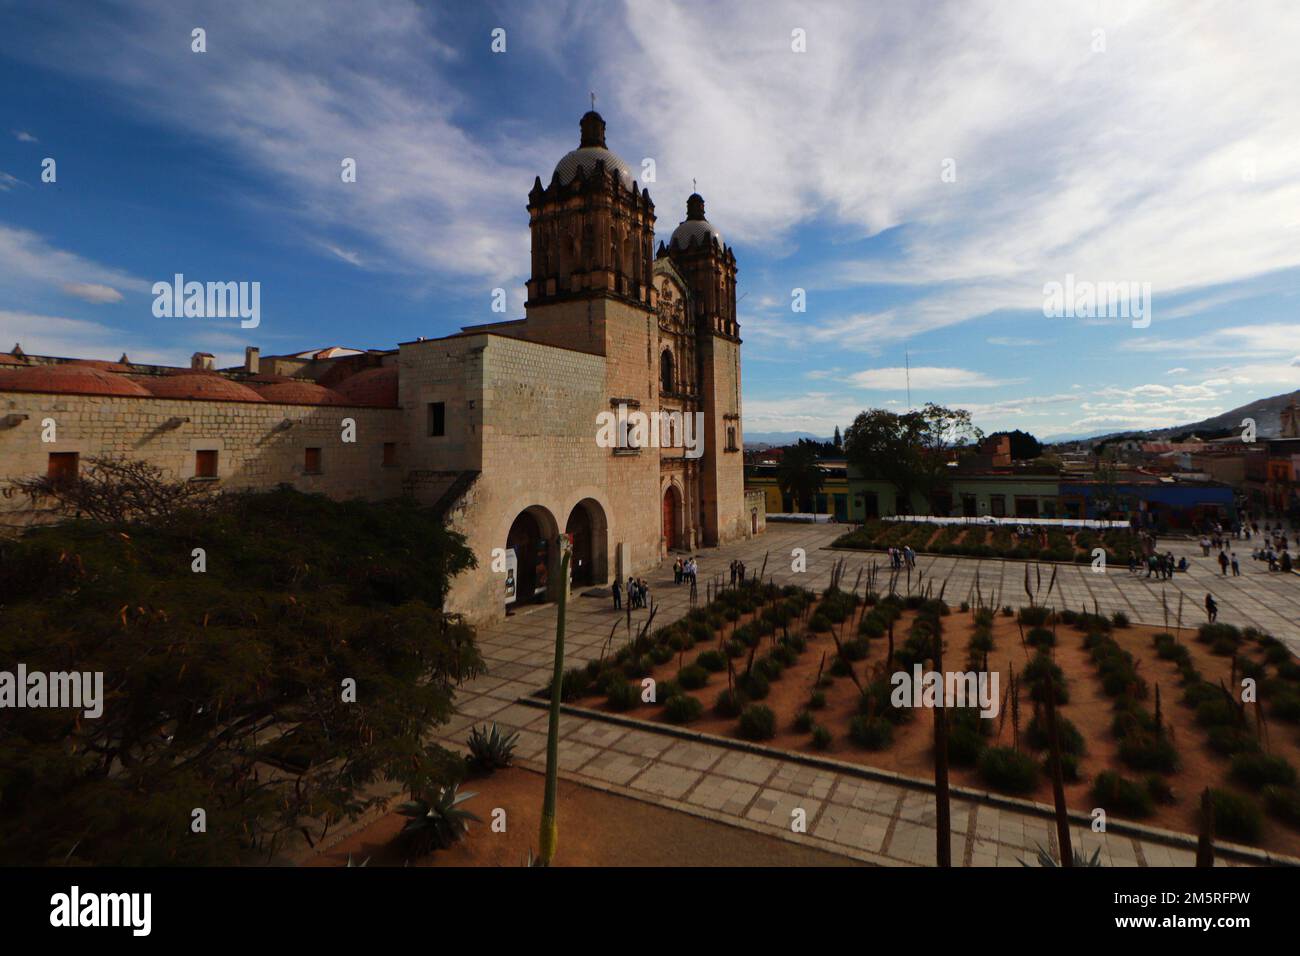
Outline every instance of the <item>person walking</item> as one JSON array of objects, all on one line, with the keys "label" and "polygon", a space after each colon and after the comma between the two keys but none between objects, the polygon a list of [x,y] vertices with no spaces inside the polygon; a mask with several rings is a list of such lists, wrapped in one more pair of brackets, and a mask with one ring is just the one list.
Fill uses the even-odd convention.
[{"label": "person walking", "polygon": [[1218,556],[1218,562],[1221,568],[1221,573],[1225,576],[1227,575],[1230,561],[1226,552],[1221,549]]},{"label": "person walking", "polygon": [[1238,559],[1234,551],[1231,555],[1231,567],[1233,576],[1240,576],[1240,567]]},{"label": "person walking", "polygon": [[613,606],[616,611],[622,608],[622,589],[619,581],[615,579],[612,588]]},{"label": "person walking", "polygon": [[1207,593],[1205,599],[1205,608],[1207,613],[1208,619],[1211,624],[1215,622],[1217,618],[1218,607],[1211,594]]}]

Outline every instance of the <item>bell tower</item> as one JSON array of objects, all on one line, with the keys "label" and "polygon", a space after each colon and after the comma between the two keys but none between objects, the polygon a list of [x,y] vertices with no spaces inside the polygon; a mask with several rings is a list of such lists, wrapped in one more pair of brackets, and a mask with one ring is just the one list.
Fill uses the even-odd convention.
[{"label": "bell tower", "polygon": [[654,207],[648,191],[642,190],[627,163],[606,147],[604,119],[593,109],[580,118],[580,145],[560,159],[547,186],[537,177],[528,199],[532,253],[527,305],[530,317],[539,306],[590,298],[612,297],[647,309],[652,308]]}]

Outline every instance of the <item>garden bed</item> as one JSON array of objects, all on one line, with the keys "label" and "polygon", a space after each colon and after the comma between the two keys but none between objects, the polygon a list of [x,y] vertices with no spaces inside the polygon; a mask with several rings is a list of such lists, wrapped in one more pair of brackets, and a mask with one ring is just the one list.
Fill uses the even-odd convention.
[{"label": "garden bed", "polygon": [[1072,532],[1057,528],[1042,528],[1027,536],[1019,536],[1014,529],[1006,526],[987,527],[964,525],[939,526],[921,523],[891,522],[873,519],[835,539],[831,547],[854,550],[884,550],[909,546],[916,552],[967,557],[1046,561],[1069,563],[1091,563],[1095,547],[1104,547],[1108,563],[1127,565],[1130,550],[1139,555],[1143,553],[1140,541],[1129,529],[1114,529],[1102,532],[1081,529]]},{"label": "garden bed", "polygon": [[[1044,684],[1033,675],[1054,663],[1065,683],[1058,686],[1063,747],[1083,752],[1067,757],[1066,799],[1071,810],[1086,814],[1101,805],[1111,817],[1197,834],[1201,790],[1214,787],[1220,817],[1217,837],[1300,857],[1299,795],[1291,768],[1300,766],[1300,666],[1279,643],[1257,632],[1135,627],[1079,611],[1050,617],[1045,609],[961,611],[919,596],[858,600],[839,590],[823,595],[770,587],[724,593],[674,625],[641,635],[566,676],[565,699],[582,706],[864,765],[924,780],[933,780],[933,708],[892,708],[886,674],[910,669],[916,659],[929,669],[935,620],[943,635],[944,671],[984,670],[997,676],[999,715],[986,721],[969,711],[949,710],[951,783],[1052,804],[1052,790],[1034,697],[1043,697]],[[1243,674],[1257,679],[1262,706],[1228,704],[1219,685],[1238,686]],[[894,666],[887,671],[889,628],[880,621],[893,616]],[[654,679],[655,702],[643,702],[646,677]],[[872,689],[869,715],[859,685]]]}]

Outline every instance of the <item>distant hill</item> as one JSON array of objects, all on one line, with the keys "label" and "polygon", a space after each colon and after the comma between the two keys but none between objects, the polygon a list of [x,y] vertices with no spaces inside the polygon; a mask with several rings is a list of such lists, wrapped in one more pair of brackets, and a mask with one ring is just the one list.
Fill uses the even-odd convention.
[{"label": "distant hill", "polygon": [[801,439],[807,439],[819,442],[831,442],[831,436],[817,436],[811,433],[799,431],[789,432],[745,432],[744,441],[747,448],[761,450],[761,447],[781,447],[795,444]]},{"label": "distant hill", "polygon": [[1155,441],[1168,440],[1174,436],[1190,433],[1207,434],[1229,430],[1240,431],[1243,418],[1252,418],[1256,421],[1257,437],[1262,438],[1275,438],[1280,436],[1280,411],[1290,403],[1293,398],[1300,404],[1300,389],[1257,400],[1218,415],[1191,423],[1144,431],[1123,431],[1092,435],[1057,437],[1056,442],[1089,440],[1094,441],[1122,436],[1139,437]]}]

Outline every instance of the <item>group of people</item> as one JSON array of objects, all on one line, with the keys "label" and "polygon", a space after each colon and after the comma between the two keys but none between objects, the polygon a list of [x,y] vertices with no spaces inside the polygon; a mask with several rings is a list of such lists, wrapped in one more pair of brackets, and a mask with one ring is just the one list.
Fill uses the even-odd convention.
[{"label": "group of people", "polygon": [[693,593],[696,589],[698,571],[697,560],[694,556],[685,559],[677,558],[673,565],[674,577],[674,584],[679,585],[683,583],[689,583]]},{"label": "group of people", "polygon": [[[627,607],[631,609],[644,608],[648,606],[650,598],[649,586],[644,578],[636,578],[629,576],[626,583]],[[623,609],[623,600],[624,588],[616,578],[612,587],[613,605],[615,609]]]},{"label": "group of people", "polygon": [[730,565],[730,584],[733,588],[739,584],[743,585],[746,573],[746,565],[741,561],[737,560],[733,560]]},{"label": "group of people", "polygon": [[1172,551],[1161,554],[1153,552],[1141,560],[1134,551],[1130,550],[1129,557],[1129,570],[1131,574],[1139,573],[1142,567],[1146,566],[1148,578],[1154,576],[1158,579],[1167,580],[1172,578],[1175,571],[1184,572],[1188,570],[1188,561],[1184,556],[1175,561]]},{"label": "group of people", "polygon": [[905,567],[909,570],[914,569],[916,562],[916,555],[913,549],[909,546],[905,546],[900,549],[891,546],[888,550],[888,554],[890,562],[892,568],[897,570]]}]

